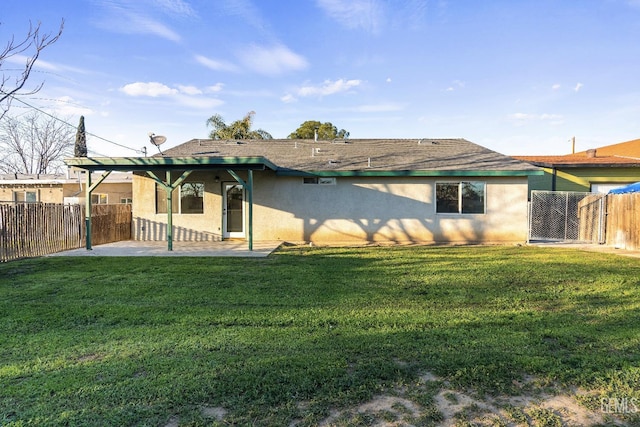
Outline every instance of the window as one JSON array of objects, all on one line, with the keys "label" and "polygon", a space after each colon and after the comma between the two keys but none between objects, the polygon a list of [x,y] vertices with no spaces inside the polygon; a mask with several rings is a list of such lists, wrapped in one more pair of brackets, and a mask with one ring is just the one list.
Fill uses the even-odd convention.
[{"label": "window", "polygon": [[91,203],[94,204],[108,204],[108,196],[107,194],[97,193],[92,193],[91,196]]},{"label": "window", "polygon": [[204,183],[197,183],[185,183],[180,188],[180,197],[181,213],[186,214],[203,214]]},{"label": "window", "polygon": [[[172,192],[172,212],[179,214],[200,214],[204,213],[203,201],[204,199],[204,183],[190,182],[183,184]],[[156,213],[167,213],[167,194],[165,189],[156,183]]]},{"label": "window", "polygon": [[485,182],[456,182],[454,183],[448,182],[446,183],[436,183],[436,213],[443,213],[474,214],[481,214],[485,213]]},{"label": "window", "polygon": [[304,177],[303,180],[303,184],[307,184],[328,185],[335,185],[336,183],[336,178],[334,177]]},{"label": "window", "polygon": [[121,204],[132,204],[132,198],[121,198],[120,201]]},{"label": "window", "polygon": [[14,191],[13,196],[14,202],[33,203],[37,202],[37,192],[35,191]]}]

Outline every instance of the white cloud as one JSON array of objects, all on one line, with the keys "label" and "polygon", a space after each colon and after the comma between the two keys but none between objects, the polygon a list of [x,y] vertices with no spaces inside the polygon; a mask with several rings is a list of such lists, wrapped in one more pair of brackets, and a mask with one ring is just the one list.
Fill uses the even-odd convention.
[{"label": "white cloud", "polygon": [[377,33],[380,27],[383,18],[382,5],[378,0],[317,0],[318,6],[330,17],[349,29],[362,29],[372,33]]},{"label": "white cloud", "polygon": [[242,51],[238,56],[245,66],[257,73],[269,75],[277,75],[292,71],[301,70],[307,68],[308,64],[304,57],[295,53],[283,45],[277,45],[270,47],[252,45]]},{"label": "white cloud", "polygon": [[127,95],[136,97],[139,96],[144,96],[155,97],[169,95],[174,95],[178,93],[178,90],[169,87],[163,84],[156,82],[150,82],[146,83],[142,82],[136,82],[125,85],[119,90]]},{"label": "white cloud", "polygon": [[392,81],[392,80],[389,76],[386,80],[387,83],[391,83]]},{"label": "white cloud", "polygon": [[286,94],[280,98],[281,101],[285,103],[292,103],[297,101],[297,98],[291,94]]},{"label": "white cloud", "polygon": [[[55,72],[72,72],[80,74],[88,74],[89,71],[79,68],[60,64],[54,63],[39,58],[35,63],[34,68],[39,69]],[[23,67],[30,58],[24,55],[14,55],[3,59],[5,61],[9,63],[17,64]]]},{"label": "white cloud", "polygon": [[127,0],[96,0],[96,3],[105,8],[98,25],[110,31],[126,34],[148,34],[153,35],[176,42],[181,41],[181,36],[158,19],[151,15],[161,13],[171,18],[180,17],[190,17],[196,15],[188,4],[180,0],[151,0],[139,2],[131,2]]},{"label": "white cloud", "polygon": [[196,14],[189,4],[181,0],[152,0],[152,6],[155,5],[159,6],[166,14],[173,15],[177,15],[185,17],[191,17],[196,16]]},{"label": "white cloud", "polygon": [[186,94],[187,95],[199,95],[203,93],[200,89],[194,86],[190,86],[178,85],[178,90],[182,93]]},{"label": "white cloud", "polygon": [[94,114],[94,110],[77,104],[73,98],[69,96],[63,96],[55,99],[53,109],[55,113],[61,116],[78,116],[83,115],[88,116]]},{"label": "white cloud", "polygon": [[304,86],[298,89],[297,94],[304,97],[313,96],[321,96],[332,95],[337,93],[346,92],[360,85],[363,81],[359,80],[353,79],[350,80],[340,79],[335,81],[325,80],[321,86]]},{"label": "white cloud", "polygon": [[583,86],[583,84],[581,83],[577,83],[575,87],[574,86],[574,91],[577,92],[581,90]]},{"label": "white cloud", "polygon": [[553,85],[552,85],[551,89],[555,91],[555,90],[559,90],[561,87],[561,85],[559,84],[555,84]]},{"label": "white cloud", "polygon": [[119,90],[126,95],[134,97],[147,97],[158,98],[162,97],[183,106],[199,109],[209,109],[224,104],[222,100],[213,97],[203,96],[205,91],[211,93],[216,86],[209,87],[204,91],[196,86],[188,85],[177,85],[175,89],[159,82],[137,82],[124,85]]},{"label": "white cloud", "polygon": [[220,61],[206,57],[202,55],[196,55],[195,60],[200,64],[206,67],[215,71],[238,71],[238,67],[231,63],[226,61]]},{"label": "white cloud", "polygon": [[214,85],[206,87],[205,91],[208,93],[216,93],[221,92],[224,86],[224,84],[222,83],[217,83]]},{"label": "white cloud", "polygon": [[132,33],[138,33],[155,35],[175,42],[180,41],[181,39],[180,35],[175,32],[162,23],[145,16],[131,16],[131,27],[127,26]]}]

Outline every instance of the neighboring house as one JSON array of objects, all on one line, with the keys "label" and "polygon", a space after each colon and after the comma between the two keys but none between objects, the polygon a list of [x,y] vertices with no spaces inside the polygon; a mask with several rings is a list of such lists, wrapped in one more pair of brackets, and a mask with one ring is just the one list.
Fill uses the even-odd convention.
[{"label": "neighboring house", "polygon": [[[84,204],[85,196],[85,172],[75,171],[68,174],[50,174],[40,175],[18,174],[0,174],[0,202],[53,203],[75,203]],[[99,185],[92,194],[92,204],[101,204],[132,203],[132,173],[118,173],[112,174]],[[93,174],[94,181],[98,179],[99,175]]]},{"label": "neighboring house", "polygon": [[194,139],[151,158],[75,158],[66,160],[66,164],[89,170],[134,170],[133,201],[134,240],[160,240],[175,241],[241,239],[254,240],[274,240],[331,244],[374,242],[423,243],[502,243],[525,242],[527,238],[527,178],[542,172],[537,168],[462,139],[384,139],[327,141],[287,140],[224,141]]},{"label": "neighboring house", "polygon": [[513,157],[544,169],[544,175],[530,177],[529,182],[530,190],[569,191],[606,193],[613,188],[620,187],[630,183],[640,181],[640,139],[610,145],[572,154],[557,156],[515,156]]}]

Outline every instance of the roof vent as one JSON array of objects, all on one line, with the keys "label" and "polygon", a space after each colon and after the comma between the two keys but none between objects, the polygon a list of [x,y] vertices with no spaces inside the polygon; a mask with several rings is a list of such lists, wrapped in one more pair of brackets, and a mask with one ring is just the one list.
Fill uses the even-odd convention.
[{"label": "roof vent", "polygon": [[587,158],[595,158],[597,155],[597,150],[595,149],[590,149],[586,151],[586,154]]}]

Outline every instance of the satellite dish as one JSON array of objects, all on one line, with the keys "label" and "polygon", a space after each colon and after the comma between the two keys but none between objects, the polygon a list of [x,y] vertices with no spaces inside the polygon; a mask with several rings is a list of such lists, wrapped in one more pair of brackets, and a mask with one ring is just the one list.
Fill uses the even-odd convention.
[{"label": "satellite dish", "polygon": [[163,154],[159,147],[159,146],[165,142],[166,142],[167,138],[164,136],[160,135],[156,135],[152,132],[149,133],[150,142],[157,147],[161,155],[162,154]]}]

